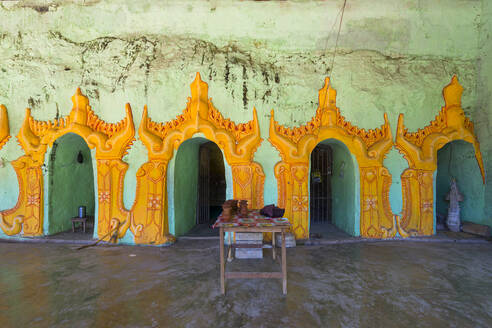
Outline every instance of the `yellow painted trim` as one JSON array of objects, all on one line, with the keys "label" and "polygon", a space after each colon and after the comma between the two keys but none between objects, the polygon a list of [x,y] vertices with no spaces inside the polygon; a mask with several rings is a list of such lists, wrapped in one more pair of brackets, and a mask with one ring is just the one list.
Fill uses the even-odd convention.
[{"label": "yellow painted trim", "polygon": [[2,104],[0,106],[0,150],[10,138],[10,133],[8,115],[6,107]]},{"label": "yellow painted trim", "polygon": [[485,184],[485,174],[482,156],[478,140],[474,132],[474,126],[470,119],[466,117],[461,105],[461,100],[463,88],[459,83],[457,76],[453,76],[450,83],[443,90],[444,106],[434,120],[425,127],[415,132],[408,132],[404,125],[404,114],[399,115],[395,145],[408,161],[409,168],[402,173],[403,212],[401,218],[397,218],[403,235],[428,235],[433,234],[434,210],[433,176],[437,166],[437,151],[451,141],[463,140],[472,144],[475,150],[475,156],[484,182]]},{"label": "yellow painted trim", "polygon": [[253,161],[254,154],[261,142],[260,132],[256,110],[253,108],[253,120],[243,124],[237,124],[223,116],[214,106],[208,95],[208,84],[202,81],[198,72],[195,79],[191,85],[191,95],[182,114],[172,121],[164,123],[156,123],[149,118],[147,106],[145,106],[139,130],[139,138],[148,149],[148,161],[137,171],[137,191],[135,204],[132,209],[135,219],[135,224],[141,228],[135,233],[135,243],[159,244],[175,240],[173,236],[169,234],[168,219],[166,173],[168,164],[181,144],[198,133],[203,134],[207,139],[216,143],[222,150],[227,162],[231,167],[233,178],[233,190],[234,198],[241,199],[247,199],[250,207],[259,208],[263,207],[263,195],[264,175],[261,165]]},{"label": "yellow painted trim", "polygon": [[324,87],[319,92],[318,96],[319,104],[316,114],[306,125],[294,128],[287,128],[277,123],[274,118],[274,110],[271,111],[270,130],[270,136],[269,140],[279,152],[282,159],[275,167],[275,174],[278,186],[278,206],[286,209],[285,216],[290,219],[296,238],[303,239],[309,238],[309,192],[308,187],[310,154],[317,144],[324,140],[332,138],[341,141],[356,158],[360,172],[360,234],[365,237],[378,238],[393,237],[396,233],[393,216],[390,209],[388,196],[391,179],[389,172],[383,167],[383,161],[386,154],[393,145],[392,135],[387,116],[384,113],[384,124],[379,128],[367,131],[354,126],[343,117],[336,105],[336,91],[331,86],[330,79],[326,77]]},{"label": "yellow painted trim", "polygon": [[52,121],[37,121],[31,115],[31,110],[26,108],[26,115],[17,137],[20,144],[26,154],[12,163],[17,174],[19,185],[19,196],[17,204],[14,208],[0,212],[3,217],[3,225],[8,228],[12,234],[16,234],[21,231],[17,228],[9,228],[14,226],[21,216],[24,218],[23,227],[23,235],[28,236],[42,235],[44,215],[43,210],[43,176],[41,168],[48,147],[58,138],[68,133],[74,133],[82,137],[91,149],[96,148],[98,195],[99,210],[98,215],[98,233],[101,238],[115,227],[120,225],[119,234],[120,238],[128,228],[137,229],[132,223],[129,211],[124,208],[122,200],[123,196],[123,179],[128,165],[120,160],[134,141],[135,129],[130,105],[126,104],[126,117],[120,122],[116,124],[107,123],[99,119],[90,107],[88,98],[82,94],[79,87],[72,98],[73,108],[68,116]]}]

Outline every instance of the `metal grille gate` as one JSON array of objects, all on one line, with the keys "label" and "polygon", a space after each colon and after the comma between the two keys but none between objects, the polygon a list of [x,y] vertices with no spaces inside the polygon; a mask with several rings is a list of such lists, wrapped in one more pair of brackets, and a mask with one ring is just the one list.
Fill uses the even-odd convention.
[{"label": "metal grille gate", "polygon": [[311,223],[316,223],[331,222],[332,216],[331,178],[332,172],[332,149],[327,145],[320,144],[312,151],[311,156],[310,197],[310,217]]}]

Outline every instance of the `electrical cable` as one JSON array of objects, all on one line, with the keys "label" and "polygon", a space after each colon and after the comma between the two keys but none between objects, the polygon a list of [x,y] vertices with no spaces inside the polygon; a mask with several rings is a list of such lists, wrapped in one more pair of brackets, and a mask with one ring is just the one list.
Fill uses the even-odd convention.
[{"label": "electrical cable", "polygon": [[[337,51],[342,24],[343,21],[345,8],[346,8],[347,0],[344,0],[344,2],[341,10],[341,14],[339,26],[336,40],[335,45],[334,52],[332,57],[331,66],[331,70],[330,74],[331,78],[333,76],[335,59],[337,52]],[[323,108],[326,107],[326,104],[328,97],[325,97]],[[329,86],[331,85],[331,79],[330,77]]]}]

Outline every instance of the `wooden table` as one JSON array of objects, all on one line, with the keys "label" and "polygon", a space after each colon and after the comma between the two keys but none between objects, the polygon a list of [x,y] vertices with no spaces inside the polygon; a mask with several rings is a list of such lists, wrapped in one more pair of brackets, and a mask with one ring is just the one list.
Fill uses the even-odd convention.
[{"label": "wooden table", "polygon": [[[226,224],[220,224],[218,219],[216,224],[220,229],[220,276],[221,290],[222,294],[225,294],[225,283],[227,279],[247,278],[251,278],[255,279],[260,278],[274,278],[282,280],[283,294],[287,294],[287,264],[286,257],[285,234],[290,228],[290,224],[263,226],[233,226]],[[282,238],[281,253],[281,271],[269,272],[226,272],[225,245],[224,247],[225,236],[225,232],[233,233],[234,232],[246,233],[251,232],[272,232],[272,243],[273,259],[276,260],[275,239],[275,233],[281,233]],[[232,248],[248,247],[248,245],[236,244],[231,243],[230,234],[229,236],[229,248],[228,253],[231,257]]]},{"label": "wooden table", "polygon": [[72,226],[72,232],[75,232],[75,223],[81,223],[83,228],[83,231],[85,234],[86,230],[86,224],[88,217],[73,217],[71,218]]}]

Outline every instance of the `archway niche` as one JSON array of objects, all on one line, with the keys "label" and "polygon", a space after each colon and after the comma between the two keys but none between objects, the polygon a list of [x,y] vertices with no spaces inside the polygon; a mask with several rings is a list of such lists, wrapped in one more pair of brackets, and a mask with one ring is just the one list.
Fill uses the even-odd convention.
[{"label": "archway niche", "polygon": [[224,202],[226,197],[226,185],[224,159],[222,152],[218,146],[213,142],[201,137],[185,140],[178,149],[176,156],[174,171],[174,205],[175,213],[174,217],[175,227],[175,235],[179,236],[187,234],[194,235],[203,235],[214,234],[210,227],[221,212],[221,206]]},{"label": "archway niche", "polygon": [[[47,218],[48,224],[48,234],[54,234],[72,229],[71,217],[78,216],[78,209],[81,205],[86,207],[86,217],[94,217],[95,206],[94,178],[91,154],[90,150],[83,138],[73,133],[67,133],[59,138],[54,142],[49,156],[48,165],[48,214]],[[86,230],[88,236],[92,236],[92,230],[90,228]]]},{"label": "archway niche", "polygon": [[457,140],[448,143],[437,152],[436,198],[436,211],[437,229],[442,228],[441,224],[445,224],[449,203],[445,198],[450,189],[451,179],[456,179],[457,185],[460,192],[463,196],[463,201],[459,202],[461,222],[468,221],[482,224],[484,217],[483,209],[484,207],[482,176],[475,157],[475,149],[471,143],[461,140]]},{"label": "archway niche", "polygon": [[310,166],[310,232],[314,234],[321,234],[325,237],[334,236],[340,236],[345,234],[356,235],[357,216],[356,203],[356,178],[355,168],[352,155],[346,145],[335,139],[326,139],[318,144],[311,153]]}]

